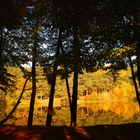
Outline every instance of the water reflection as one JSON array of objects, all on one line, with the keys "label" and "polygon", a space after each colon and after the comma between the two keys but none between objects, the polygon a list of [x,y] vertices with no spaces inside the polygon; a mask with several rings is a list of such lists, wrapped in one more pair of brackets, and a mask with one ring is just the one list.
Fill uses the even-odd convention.
[{"label": "water reflection", "polygon": [[[109,124],[115,124],[140,122],[140,110],[138,104],[135,102],[131,102],[127,103],[119,102],[115,103],[111,102],[113,103],[86,103],[78,105],[77,114],[77,121],[78,125],[90,125]],[[53,115],[53,119],[52,124],[55,125],[69,125],[70,123],[70,116],[69,109],[68,107],[60,106],[56,106],[54,109]],[[29,109],[27,108],[23,108],[23,106],[19,106],[14,114],[11,119],[8,123],[18,125],[26,125],[27,123],[28,111]],[[45,125],[47,110],[47,106],[37,105],[39,106],[35,106],[34,119],[34,125]]]},{"label": "water reflection", "polygon": [[83,107],[85,111],[86,110],[88,112],[99,112],[100,115],[103,111],[109,112],[113,112],[117,114],[117,115],[121,115],[126,118],[128,118],[132,117],[135,113],[140,112],[140,110],[138,104],[135,102],[128,102],[130,103],[126,102],[125,103],[121,102],[115,102],[117,103],[112,102],[110,103],[94,103],[79,105],[79,109]]},{"label": "water reflection", "polygon": [[115,103],[111,102],[113,103],[101,103],[87,104],[79,105],[78,109],[79,119],[78,123],[81,125],[91,125],[98,124],[96,125],[103,124],[116,124],[140,122],[140,110],[138,104],[134,102],[126,103],[119,102]]}]

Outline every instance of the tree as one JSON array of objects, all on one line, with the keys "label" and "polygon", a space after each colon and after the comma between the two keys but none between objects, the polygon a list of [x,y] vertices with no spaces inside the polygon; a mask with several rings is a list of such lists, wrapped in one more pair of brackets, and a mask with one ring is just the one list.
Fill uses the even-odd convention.
[{"label": "tree", "polygon": [[32,49],[32,91],[30,103],[29,115],[28,120],[28,124],[26,125],[31,126],[32,126],[33,120],[33,115],[34,107],[36,92],[36,60],[37,54],[38,40],[38,32],[39,20],[40,19],[36,18],[34,32],[34,45]]},{"label": "tree", "polygon": [[74,72],[73,79],[73,91],[72,96],[71,111],[71,123],[72,127],[74,124],[74,126],[76,125],[77,111],[77,106],[78,90],[78,81],[79,65],[80,51],[80,47],[78,43],[77,29],[78,31],[77,27],[74,27],[73,32],[73,39],[74,37],[73,42],[73,56],[74,54],[73,59],[74,59],[73,72]]},{"label": "tree", "polygon": [[80,41],[79,42],[80,31],[81,33],[81,34],[86,31],[87,28],[88,30],[88,22],[91,20],[93,11],[96,11],[96,8],[98,1],[88,1],[88,2],[84,0],[75,2],[76,1],[65,1],[61,0],[63,1],[50,1],[50,10],[51,20],[54,26],[58,27],[59,28],[61,27],[65,33],[69,31],[71,33],[70,35],[73,39],[73,44],[72,42],[70,48],[66,48],[66,50],[70,50],[68,54],[70,54],[72,62],[69,66],[71,67],[72,71],[74,71],[73,84],[73,91],[71,107],[72,107],[71,112],[71,123],[72,125],[76,125],[77,104],[78,88],[78,77],[80,62],[79,64],[80,58],[80,50],[81,48],[79,43]]},{"label": "tree", "polygon": [[136,95],[139,106],[140,108],[140,94],[138,88],[138,87],[135,76],[133,63],[131,59],[131,56],[128,56],[129,61],[132,75],[132,78],[134,85],[136,93]]},{"label": "tree", "polygon": [[56,48],[55,55],[55,62],[54,63],[52,76],[51,81],[50,97],[49,100],[48,111],[47,115],[46,126],[50,126],[51,124],[53,109],[53,104],[55,91],[56,79],[57,75],[58,61],[59,61],[60,49],[62,45],[62,32],[63,31],[59,30],[58,41]]},{"label": "tree", "polygon": [[[134,66],[131,59],[132,56],[136,56],[137,61],[135,61],[135,62],[137,66],[137,72],[138,82],[139,80],[139,41],[138,37],[139,33],[139,24],[138,26],[139,18],[138,19],[139,11],[139,7],[140,3],[137,1],[131,1],[133,0],[125,1],[126,0],[122,1],[117,0],[119,1],[108,1],[106,6],[101,8],[103,8],[103,12],[99,12],[99,16],[103,16],[106,20],[106,22],[101,22],[99,17],[98,26],[100,27],[98,31],[96,32],[102,33],[102,36],[106,41],[108,45],[107,46],[111,45],[112,46],[104,55],[108,57],[104,57],[105,63],[109,63],[113,66],[112,68],[117,70],[125,68],[129,65],[128,64],[127,57],[129,60],[130,65],[132,72],[132,77],[134,84],[138,101],[139,103],[139,97],[138,88],[134,72],[133,66]],[[118,53],[113,53],[113,54],[110,52],[118,52],[118,50],[120,50],[118,55],[115,55]],[[125,49],[127,48],[126,45],[130,49]],[[101,32],[103,31],[104,33]]]},{"label": "tree", "polygon": [[13,83],[11,79],[12,75],[9,73],[7,73],[7,71],[6,66],[9,65],[18,66],[23,69],[24,68],[20,65],[26,63],[27,63],[29,59],[27,58],[26,53],[29,51],[23,47],[19,47],[18,45],[25,46],[22,44],[23,45],[19,44],[19,43],[21,39],[25,34],[21,32],[22,27],[21,27],[23,19],[24,16],[27,11],[26,7],[29,2],[25,1],[23,1],[22,5],[21,3],[14,0],[10,1],[9,0],[5,1],[2,0],[0,3],[0,45],[0,73],[1,77],[0,82],[0,88],[5,91],[10,87],[13,87]]},{"label": "tree", "polygon": [[40,24],[40,15],[41,17],[43,13],[41,8],[43,8],[43,5],[42,5],[44,1],[36,1],[34,2],[33,2],[31,6],[33,7],[31,8],[35,8],[33,10],[33,14],[32,12],[34,19],[35,17],[34,33],[34,43],[32,47],[32,73],[31,71],[32,75],[32,92],[30,102],[30,107],[29,112],[28,121],[27,125],[30,126],[32,126],[33,120],[34,105],[35,101],[36,93],[36,72],[37,56],[39,40]]},{"label": "tree", "polygon": [[[13,76],[9,74],[4,66],[5,63],[3,59],[4,51],[4,46],[6,42],[6,39],[8,32],[6,28],[13,28],[16,24],[17,26],[17,21],[19,21],[19,19],[17,13],[16,14],[17,7],[15,6],[18,6],[14,4],[14,0],[13,1],[9,2],[11,1],[1,1],[0,4],[1,5],[0,8],[0,76],[1,74],[0,83],[0,89],[6,92],[6,87],[10,87],[12,84],[13,83],[10,77]],[[12,9],[15,8],[15,11]],[[5,14],[7,15],[4,15]]]}]

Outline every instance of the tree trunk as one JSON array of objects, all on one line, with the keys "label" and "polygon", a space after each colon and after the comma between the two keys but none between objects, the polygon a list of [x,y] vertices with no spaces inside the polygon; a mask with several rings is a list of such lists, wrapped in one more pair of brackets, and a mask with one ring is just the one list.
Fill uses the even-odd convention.
[{"label": "tree trunk", "polygon": [[47,118],[46,122],[46,126],[51,126],[52,117],[53,109],[54,96],[55,92],[56,79],[57,75],[58,60],[59,57],[60,49],[62,45],[62,35],[61,30],[59,30],[59,34],[57,46],[56,48],[55,59],[53,70],[53,72],[51,82],[51,87],[49,100],[48,109]]},{"label": "tree trunk", "polygon": [[71,98],[69,85],[68,76],[67,67],[65,67],[66,71],[65,69],[66,75],[66,79],[65,77],[66,83],[66,85],[68,97],[70,110],[71,110]]},{"label": "tree trunk", "polygon": [[137,74],[139,87],[140,89],[140,50],[139,46],[140,48],[139,44],[136,45],[138,45],[136,49],[137,61]]},{"label": "tree trunk", "polygon": [[80,49],[79,45],[78,44],[77,28],[74,28],[74,35],[73,33],[74,38],[73,45],[74,49],[73,47],[74,57],[74,70],[73,85],[73,90],[71,109],[72,110],[71,115],[71,126],[76,126],[77,122],[77,105],[78,89],[78,74],[79,68],[78,70],[79,65]]},{"label": "tree trunk", "polygon": [[[137,64],[137,69],[138,79],[139,89],[140,87],[140,63]],[[139,62],[140,62],[140,61],[139,60]]]},{"label": "tree trunk", "polygon": [[77,122],[76,118],[77,120],[77,103],[78,89],[78,70],[76,66],[75,65],[74,71],[73,86],[73,93],[72,97],[71,112],[71,126],[76,126]]},{"label": "tree trunk", "polygon": [[[64,62],[65,76],[66,86],[68,97],[69,104],[70,112],[70,116],[72,116],[71,101],[72,103],[71,99],[71,96],[69,84],[68,75],[68,68],[66,62]],[[61,48],[63,55],[65,54],[63,47],[62,45]],[[71,124],[70,123],[70,125],[71,125]]]},{"label": "tree trunk", "polygon": [[136,82],[134,70],[132,61],[130,56],[128,56],[130,64],[131,71],[132,75],[132,77],[135,89],[137,100],[140,108],[140,95],[138,89],[137,82]]},{"label": "tree trunk", "polygon": [[[70,114],[71,119],[72,117],[72,104],[70,91],[68,77],[68,70],[66,64],[65,66],[65,70],[66,76],[65,81],[66,79],[66,85],[68,97],[69,102]],[[71,126],[71,121],[70,124]]]},{"label": "tree trunk", "polygon": [[26,85],[28,81],[30,78],[27,78],[24,84],[22,91],[18,100],[14,107],[6,117],[5,119],[4,117],[4,119],[0,121],[0,124],[4,124],[12,115],[15,111],[19,104],[23,94],[25,90]]},{"label": "tree trunk", "polygon": [[39,20],[40,19],[36,18],[34,32],[34,45],[32,49],[32,91],[30,103],[30,107],[29,112],[28,121],[27,125],[30,126],[32,126],[33,120],[34,105],[35,101],[36,91],[36,57],[37,53],[38,39],[38,34]]}]

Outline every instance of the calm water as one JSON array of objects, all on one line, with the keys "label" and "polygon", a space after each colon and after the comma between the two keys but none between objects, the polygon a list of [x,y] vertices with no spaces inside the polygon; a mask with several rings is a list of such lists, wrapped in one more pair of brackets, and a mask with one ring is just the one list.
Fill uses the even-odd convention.
[{"label": "calm water", "polygon": [[[92,125],[107,124],[118,124],[131,123],[135,123],[140,122],[140,110],[138,105],[136,102],[132,102],[126,103],[128,102],[104,103],[88,103],[84,102],[86,103],[80,104],[78,105],[77,114],[77,121],[78,125],[88,126]],[[53,116],[53,120],[52,124],[55,125],[69,125],[70,123],[69,107],[62,105],[60,106],[56,106],[54,109]],[[19,105],[19,106],[14,114],[11,118],[7,123],[10,124],[21,125],[25,125],[27,124],[28,112],[28,108],[25,108],[24,105]],[[34,119],[33,125],[44,125],[45,123],[47,111],[47,107],[40,104],[35,106]],[[1,115],[2,119],[6,114]]]}]

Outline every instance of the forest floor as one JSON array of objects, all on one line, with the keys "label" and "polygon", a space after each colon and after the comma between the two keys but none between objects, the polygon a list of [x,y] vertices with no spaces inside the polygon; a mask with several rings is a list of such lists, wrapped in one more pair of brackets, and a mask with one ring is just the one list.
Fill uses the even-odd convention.
[{"label": "forest floor", "polygon": [[34,126],[30,127],[24,126],[20,126],[6,125],[0,126],[0,140],[139,140],[140,138],[140,124],[124,124],[122,125],[107,125],[87,126],[79,126],[75,127],[63,126],[53,126],[49,127],[41,126]]}]

